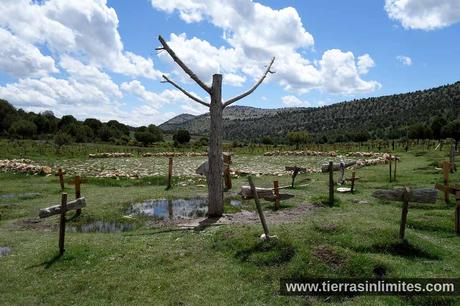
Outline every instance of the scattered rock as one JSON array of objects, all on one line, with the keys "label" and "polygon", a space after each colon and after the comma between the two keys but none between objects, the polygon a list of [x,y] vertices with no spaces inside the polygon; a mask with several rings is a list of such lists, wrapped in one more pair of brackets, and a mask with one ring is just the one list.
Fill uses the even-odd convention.
[{"label": "scattered rock", "polygon": [[133,154],[131,153],[117,152],[113,152],[115,153],[99,153],[89,154],[88,157],[91,158],[120,158],[133,157]]},{"label": "scattered rock", "polygon": [[0,257],[9,255],[10,253],[11,255],[12,250],[8,247],[0,247]]},{"label": "scattered rock", "polygon": [[32,160],[25,159],[15,159],[13,160],[0,160],[0,171],[7,172],[16,172],[21,173],[32,174],[36,175],[39,174],[44,175],[48,175],[52,173],[52,169],[47,166],[34,165]]}]

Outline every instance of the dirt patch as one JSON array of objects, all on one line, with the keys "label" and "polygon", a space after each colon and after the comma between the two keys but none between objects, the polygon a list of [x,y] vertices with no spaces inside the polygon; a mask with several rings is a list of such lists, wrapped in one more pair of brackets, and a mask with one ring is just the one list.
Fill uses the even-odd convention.
[{"label": "dirt patch", "polygon": [[[177,226],[185,228],[198,228],[208,226],[217,225],[240,224],[260,224],[260,220],[257,212],[245,211],[229,214],[224,214],[221,218],[217,219],[200,218],[189,220],[179,220],[176,224]],[[289,223],[298,221],[305,216],[311,214],[315,207],[313,205],[303,204],[291,209],[285,209],[277,211],[264,211],[265,218],[268,224],[272,224]]]},{"label": "dirt patch", "polygon": [[50,231],[53,229],[53,225],[46,223],[42,220],[37,218],[33,218],[31,219],[26,219],[18,220],[12,223],[11,227],[16,230],[33,230]]},{"label": "dirt patch", "polygon": [[341,267],[344,263],[345,260],[345,256],[337,252],[333,247],[326,245],[321,245],[312,250],[312,256],[329,266],[331,266],[335,268]]}]

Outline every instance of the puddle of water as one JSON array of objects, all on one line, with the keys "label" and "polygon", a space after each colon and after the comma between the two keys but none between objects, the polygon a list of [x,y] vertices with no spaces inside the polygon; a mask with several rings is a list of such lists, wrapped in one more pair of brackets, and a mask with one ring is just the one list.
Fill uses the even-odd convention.
[{"label": "puddle of water", "polygon": [[[171,220],[176,219],[192,219],[206,216],[208,205],[207,198],[197,197],[198,198],[184,199],[163,199],[151,200],[140,203],[133,204],[128,211],[128,214],[133,215],[137,215],[148,216],[164,220],[167,219]],[[238,200],[231,200],[225,199],[226,202],[235,207],[239,207],[243,204]]]},{"label": "puddle of water", "polygon": [[0,247],[0,257],[9,255],[10,253],[11,255],[11,249],[8,247]]},{"label": "puddle of water", "polygon": [[76,226],[67,226],[65,231],[72,232],[78,232],[87,233],[96,232],[105,233],[124,232],[132,230],[134,227],[134,225],[129,223],[113,223],[101,221],[96,221],[94,222]]},{"label": "puddle of water", "polygon": [[18,198],[22,199],[27,198],[31,198],[36,197],[40,195],[40,193],[32,192],[27,192],[29,193],[11,194],[2,194],[0,195],[0,199],[9,199]]}]

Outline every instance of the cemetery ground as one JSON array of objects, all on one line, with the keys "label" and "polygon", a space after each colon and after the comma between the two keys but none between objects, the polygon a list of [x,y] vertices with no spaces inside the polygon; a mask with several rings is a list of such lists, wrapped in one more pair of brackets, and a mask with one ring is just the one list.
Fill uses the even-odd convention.
[{"label": "cemetery ground", "polygon": [[[0,258],[0,304],[11,305],[66,304],[99,304],[234,305],[238,304],[303,305],[457,305],[457,297],[408,297],[386,296],[324,297],[284,297],[278,295],[280,278],[329,277],[401,278],[406,277],[443,278],[460,277],[460,238],[454,231],[455,196],[450,196],[450,203],[446,204],[440,191],[436,204],[409,204],[405,242],[398,239],[402,203],[378,200],[370,196],[375,189],[407,186],[432,188],[437,183],[443,183],[439,162],[449,159],[447,149],[441,152],[431,150],[427,152],[420,150],[396,153],[401,158],[396,181],[389,183],[388,164],[358,168],[355,193],[335,194],[336,202],[332,208],[327,205],[328,174],[298,174],[295,189],[282,189],[281,193],[295,196],[281,201],[281,209],[275,212],[273,202],[260,199],[266,214],[282,214],[304,206],[308,208],[278,222],[269,222],[270,234],[279,237],[265,243],[258,237],[264,232],[259,221],[226,225],[216,225],[195,229],[183,229],[174,224],[140,216],[127,216],[131,204],[153,199],[193,198],[207,195],[205,184],[194,177],[189,180],[174,178],[173,187],[167,191],[164,175],[139,179],[83,178],[81,192],[87,203],[79,217],[72,219],[73,212],[66,213],[68,217],[64,256],[58,257],[58,231],[59,215],[38,220],[38,209],[60,203],[61,192],[57,176],[41,176],[7,173],[0,173],[0,195],[15,195],[0,198],[0,247],[8,247],[11,251]],[[226,200],[225,213],[234,213],[244,210],[255,211],[254,200],[243,200],[236,193],[242,185],[248,185],[246,176],[233,179],[233,189],[225,193],[225,197],[242,201],[241,206],[233,206]],[[275,179],[283,186],[291,184],[290,176],[263,176],[253,178],[257,187],[272,187]],[[79,232],[80,227],[100,221],[112,225],[112,232]],[[74,199],[73,176],[66,175],[65,188],[69,201]],[[450,174],[452,185],[460,184],[460,173]],[[290,156],[278,157],[288,165]],[[232,157],[236,164],[240,155],[236,154]],[[351,177],[351,171],[346,170],[346,177]]]}]

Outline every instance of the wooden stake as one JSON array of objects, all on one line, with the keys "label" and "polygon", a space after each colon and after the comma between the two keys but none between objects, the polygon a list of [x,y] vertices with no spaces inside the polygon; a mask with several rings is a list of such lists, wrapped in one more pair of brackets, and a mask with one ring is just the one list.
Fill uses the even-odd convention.
[{"label": "wooden stake", "polygon": [[58,173],[60,184],[61,189],[63,192],[64,188],[64,175],[62,169],[63,168],[59,168],[58,171]]},{"label": "wooden stake", "polygon": [[456,154],[455,150],[455,146],[453,144],[451,147],[450,158],[450,162],[451,170],[450,168],[451,173],[452,173],[456,172],[455,155]]},{"label": "wooden stake", "polygon": [[456,191],[456,203],[455,220],[455,230],[457,235],[460,235],[460,191]]},{"label": "wooden stake", "polygon": [[406,187],[403,195],[403,204],[402,211],[400,228],[399,237],[402,241],[404,239],[405,235],[405,231],[407,220],[408,209],[410,196],[410,188]]},{"label": "wooden stake", "polygon": [[279,183],[278,181],[274,181],[274,185],[275,201],[275,208],[277,211],[280,207],[280,200],[279,187]]},{"label": "wooden stake", "polygon": [[351,193],[354,193],[355,175],[356,174],[355,171],[352,172],[351,183]]},{"label": "wooden stake", "polygon": [[329,163],[329,206],[333,206],[334,204],[334,187],[333,170],[333,163],[331,160]]},{"label": "wooden stake", "polygon": [[64,247],[65,233],[66,214],[67,206],[67,193],[62,193],[61,198],[61,208],[60,217],[59,238],[59,251],[61,256],[63,255],[65,251]]},{"label": "wooden stake", "polygon": [[170,189],[172,185],[171,184],[172,179],[173,163],[173,158],[171,157],[169,158],[168,169],[168,176],[167,189]]},{"label": "wooden stake", "polygon": [[[76,176],[75,179],[75,199],[79,199],[81,196],[81,180],[80,176]],[[77,209],[76,211],[76,215],[74,216],[79,216],[81,213],[81,209]]]},{"label": "wooden stake", "polygon": [[228,190],[232,189],[232,184],[230,172],[230,165],[228,164],[225,165],[224,174],[224,181],[226,190]]},{"label": "wooden stake", "polygon": [[394,166],[394,171],[393,180],[396,181],[397,169],[397,164],[398,160],[396,156],[395,155]]},{"label": "wooden stake", "polygon": [[444,191],[444,199],[446,203],[449,203],[449,193],[448,189],[449,185],[449,177],[450,167],[450,163],[446,161],[444,161],[443,164],[443,172],[444,186],[446,187]]},{"label": "wooden stake", "polygon": [[389,164],[389,174],[390,182],[392,182],[392,159],[390,155]]},{"label": "wooden stake", "polygon": [[266,240],[269,240],[269,233],[265,218],[263,212],[262,208],[261,208],[257,192],[251,176],[248,176],[248,181],[252,191],[254,198],[257,210],[262,224]]}]

